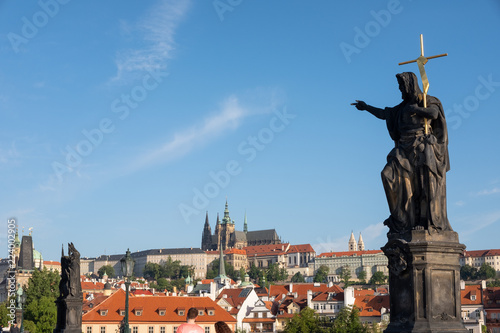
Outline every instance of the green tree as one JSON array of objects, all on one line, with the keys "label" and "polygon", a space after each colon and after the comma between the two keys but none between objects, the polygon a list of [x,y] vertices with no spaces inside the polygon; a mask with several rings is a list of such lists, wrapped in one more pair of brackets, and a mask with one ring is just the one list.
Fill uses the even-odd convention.
[{"label": "green tree", "polygon": [[260,281],[264,275],[262,270],[258,268],[252,263],[251,262],[250,268],[248,273],[250,278],[255,281]]},{"label": "green tree", "polygon": [[243,280],[244,282],[245,278],[246,272],[244,268],[242,266],[239,271],[239,276],[242,282]]},{"label": "green tree", "polygon": [[51,333],[55,326],[57,318],[57,310],[55,301],[59,294],[59,285],[60,277],[58,273],[45,269],[41,271],[34,270],[25,290],[26,294],[26,301],[24,313],[24,325],[32,333]]},{"label": "green tree", "polygon": [[10,303],[9,299],[7,299],[7,300],[0,304],[0,324],[2,327],[6,327],[8,326],[8,322],[12,319],[9,316],[9,310],[7,307]]},{"label": "green tree", "polygon": [[461,279],[466,280],[471,280],[476,279],[478,272],[476,268],[469,265],[465,265],[460,268],[460,275]]},{"label": "green tree", "polygon": [[[219,274],[219,259],[215,259],[211,264],[211,269],[210,267],[207,271],[206,278],[208,279],[212,279],[218,276]],[[224,259],[225,269],[226,275],[235,281],[238,280],[239,274],[240,274],[239,270],[235,270],[233,266],[225,260]]]},{"label": "green tree", "polygon": [[279,268],[279,265],[276,263],[272,263],[274,264],[269,265],[265,271],[266,280],[269,282],[285,281],[288,277],[288,273],[286,269],[287,268]]},{"label": "green tree", "polygon": [[114,266],[109,265],[105,265],[100,268],[99,267],[98,274],[101,279],[104,275],[105,272],[109,278],[111,278],[115,276],[115,271],[113,267]]},{"label": "green tree", "polygon": [[491,281],[487,282],[487,287],[500,287],[500,278],[499,280],[498,278],[493,281]]},{"label": "green tree", "polygon": [[321,265],[317,271],[315,276],[314,277],[313,282],[318,282],[322,283],[327,281],[327,277],[329,272],[329,268],[325,265]]},{"label": "green tree", "polygon": [[143,272],[143,274],[144,278],[149,279],[158,280],[161,276],[161,267],[160,265],[156,263],[152,263],[148,262],[145,266]]},{"label": "green tree", "polygon": [[344,283],[344,287],[346,287],[350,285],[351,284],[350,280],[351,276],[351,272],[349,267],[348,266],[344,266],[341,270],[340,277],[341,281]]},{"label": "green tree", "polygon": [[292,276],[291,281],[291,282],[296,283],[304,283],[306,282],[304,276],[299,272],[298,272]]},{"label": "green tree", "polygon": [[348,307],[344,307],[339,313],[334,321],[333,326],[330,332],[335,333],[369,333],[368,329],[362,324],[359,318],[359,311],[355,306],[354,308]]},{"label": "green tree", "polygon": [[179,278],[180,276],[181,267],[181,263],[179,260],[173,261],[171,257],[169,256],[167,260],[161,266],[160,276],[165,278],[174,279]]},{"label": "green tree", "polygon": [[372,276],[369,282],[369,284],[382,284],[386,281],[387,277],[387,276],[384,275],[383,272],[379,271],[376,271]]},{"label": "green tree", "polygon": [[286,325],[283,332],[288,333],[320,333],[327,331],[321,327],[318,319],[318,315],[313,310],[306,306],[299,314],[295,314],[292,318]]},{"label": "green tree", "polygon": [[358,280],[359,278],[360,283],[365,284],[366,284],[366,278],[367,276],[366,271],[362,270],[357,274]]},{"label": "green tree", "polygon": [[487,279],[491,279],[495,278],[496,274],[496,272],[494,268],[488,264],[487,263],[483,263],[480,268],[477,275],[477,278],[486,280]]}]

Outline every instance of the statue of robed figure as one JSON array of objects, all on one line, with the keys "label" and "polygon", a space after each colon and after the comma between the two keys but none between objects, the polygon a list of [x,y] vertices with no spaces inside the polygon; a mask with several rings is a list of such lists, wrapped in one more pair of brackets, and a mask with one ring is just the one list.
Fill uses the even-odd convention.
[{"label": "statue of robed figure", "polygon": [[442,54],[426,58],[423,51],[423,38],[421,34],[421,54],[417,59],[401,63],[400,65],[414,62],[418,64],[422,81],[423,93],[419,86],[416,74],[409,72],[404,72],[396,75],[403,101],[394,107],[378,108],[359,100],[352,104],[359,110],[365,110],[380,119],[385,120],[389,134],[394,142],[394,147],[387,156],[387,163],[381,173],[384,188],[391,215],[384,222],[389,228],[388,241],[382,249],[388,260],[390,305],[390,322],[384,333],[467,333],[461,320],[460,295],[460,256],[466,247],[458,241],[458,234],[453,231],[448,220],[446,200],[446,174],[450,169],[448,150],[448,135],[444,111],[441,102],[435,97],[427,95],[429,84],[424,66],[429,59],[441,57],[448,54]]},{"label": "statue of robed figure", "polygon": [[53,332],[56,333],[82,333],[82,307],[83,297],[80,276],[80,254],[72,243],[68,243],[68,255],[64,256],[64,249],[62,250],[61,261],[61,278],[59,286],[60,295],[56,301],[57,309],[57,325]]},{"label": "statue of robed figure", "polygon": [[382,180],[391,214],[384,222],[389,228],[389,233],[396,234],[402,234],[415,229],[424,229],[430,232],[452,230],[447,217],[446,200],[446,173],[450,168],[448,149],[448,136],[444,112],[441,102],[435,97],[426,95],[426,108],[423,101],[424,95],[420,89],[416,75],[411,72],[405,72],[396,75],[403,101],[398,105],[382,109],[371,106],[362,101],[357,101],[353,104],[359,110],[366,110],[378,118],[386,121],[388,131],[396,146],[387,155],[387,163],[382,172]]}]

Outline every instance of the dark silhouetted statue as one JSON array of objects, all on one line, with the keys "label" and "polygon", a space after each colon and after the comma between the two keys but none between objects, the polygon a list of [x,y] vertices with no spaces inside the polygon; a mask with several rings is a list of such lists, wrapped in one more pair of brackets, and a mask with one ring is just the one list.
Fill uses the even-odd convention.
[{"label": "dark silhouetted statue", "polygon": [[420,90],[416,75],[410,72],[401,73],[396,75],[403,101],[398,105],[382,109],[371,106],[360,100],[353,104],[359,110],[365,110],[386,122],[389,133],[395,145],[387,157],[387,163],[382,171],[382,180],[391,215],[384,222],[389,228],[387,244],[382,249],[388,258],[390,305],[390,322],[384,333],[467,333],[461,320],[460,297],[460,267],[459,258],[465,248],[458,240],[458,234],[452,230],[447,216],[446,193],[446,174],[450,167],[448,152],[448,138],[445,117],[441,102],[435,97],[427,95],[428,83],[423,66],[427,60],[422,56],[416,60],[421,70],[424,89],[424,93]]},{"label": "dark silhouetted statue", "polygon": [[402,95],[403,100],[399,105],[382,109],[371,106],[362,101],[357,101],[353,103],[358,110],[366,110],[378,118],[386,121],[389,134],[396,144],[387,157],[387,163],[382,172],[382,179],[391,215],[384,222],[389,228],[391,234],[403,234],[414,229],[424,229],[430,232],[452,230],[447,217],[446,198],[446,173],[449,169],[448,142],[446,123],[443,108],[440,101],[436,98],[427,95],[427,107],[423,108],[423,94],[419,88],[416,74],[410,72],[406,72],[396,75]]},{"label": "dark silhouetted statue", "polygon": [[56,301],[57,307],[57,325],[53,333],[81,333],[82,331],[81,325],[82,319],[82,307],[83,297],[80,278],[80,254],[76,249],[72,243],[68,243],[68,256],[64,256],[64,250],[63,248],[61,259],[61,278],[59,286],[60,295]]}]

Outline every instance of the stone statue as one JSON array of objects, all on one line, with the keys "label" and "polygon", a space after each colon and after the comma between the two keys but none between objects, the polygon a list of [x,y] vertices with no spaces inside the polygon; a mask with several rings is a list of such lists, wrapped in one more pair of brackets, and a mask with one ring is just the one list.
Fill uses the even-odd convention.
[{"label": "stone statue", "polygon": [[426,108],[423,102],[424,96],[419,87],[416,75],[411,72],[405,72],[396,75],[403,100],[399,105],[382,109],[371,106],[362,101],[356,101],[353,105],[359,110],[366,110],[378,118],[386,121],[387,127],[391,138],[395,141],[395,146],[387,156],[387,163],[382,172],[382,180],[391,214],[384,222],[389,228],[389,234],[396,235],[406,234],[412,230],[426,230],[430,232],[452,231],[448,220],[446,205],[446,173],[449,169],[448,142],[447,130],[444,112],[441,102],[433,96],[426,96]]},{"label": "stone statue", "polygon": [[64,256],[64,250],[62,251],[61,262],[61,278],[59,286],[60,295],[56,301],[57,309],[57,325],[53,332],[56,333],[81,333],[82,331],[81,325],[83,296],[81,287],[80,274],[80,254],[76,249],[72,243],[68,243],[68,255]]},{"label": "stone statue", "polygon": [[80,253],[76,249],[72,243],[68,243],[68,256],[64,256],[64,249],[61,258],[61,269],[62,267],[60,286],[59,284],[60,294],[61,297],[78,297],[82,293],[81,289],[80,276]]}]

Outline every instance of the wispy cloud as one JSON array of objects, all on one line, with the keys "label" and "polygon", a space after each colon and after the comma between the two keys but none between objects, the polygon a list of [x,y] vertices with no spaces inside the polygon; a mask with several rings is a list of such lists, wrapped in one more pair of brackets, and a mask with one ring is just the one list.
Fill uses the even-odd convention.
[{"label": "wispy cloud", "polygon": [[[464,218],[462,224],[468,226],[464,230],[459,233],[464,237],[468,237],[486,228],[495,223],[500,222],[500,211],[496,211],[490,213],[484,214],[477,216],[473,216]],[[482,236],[477,236],[480,237]]]},{"label": "wispy cloud", "polygon": [[185,129],[174,134],[173,138],[155,148],[139,158],[136,157],[132,160],[140,162],[135,162],[128,171],[133,171],[159,163],[164,163],[176,158],[178,158],[188,153],[194,148],[207,143],[223,133],[227,130],[235,130],[240,124],[242,119],[249,114],[248,110],[241,106],[236,96],[231,96],[224,101],[221,106],[221,110],[210,117],[206,118],[204,122]]},{"label": "wispy cloud", "polygon": [[495,194],[500,193],[500,188],[496,187],[491,189],[486,189],[478,192],[473,195],[477,196],[484,196],[491,195]]},{"label": "wispy cloud", "polygon": [[167,0],[159,3],[155,6],[132,28],[128,25],[121,22],[121,26],[127,28],[127,34],[132,29],[138,32],[142,46],[139,48],[129,49],[118,52],[115,62],[117,67],[117,73],[111,80],[112,83],[125,83],[128,79],[137,77],[141,72],[148,71],[156,71],[166,68],[166,60],[172,57],[172,53],[175,48],[175,43],[174,38],[177,27],[184,17],[190,6],[190,0]]}]

